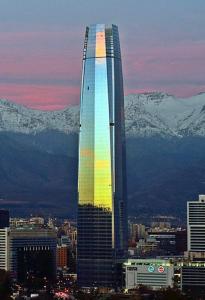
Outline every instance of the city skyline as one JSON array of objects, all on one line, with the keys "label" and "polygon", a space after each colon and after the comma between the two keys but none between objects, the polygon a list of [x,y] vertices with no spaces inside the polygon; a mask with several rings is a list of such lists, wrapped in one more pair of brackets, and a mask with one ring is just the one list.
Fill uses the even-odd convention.
[{"label": "city skyline", "polygon": [[1,75],[0,80],[0,98],[6,98],[33,108],[53,110],[63,108],[68,105],[79,103],[80,95],[80,83],[81,63],[79,59],[81,51],[85,24],[101,22],[106,23],[117,23],[120,29],[125,83],[125,94],[149,91],[162,91],[182,97],[186,97],[205,91],[204,74],[205,48],[204,23],[203,12],[205,8],[205,4],[202,0],[194,1],[158,1],[151,5],[149,1],[138,2],[129,0],[119,6],[116,0],[109,1],[109,11],[105,2],[97,3],[92,0],[85,4],[81,1],[61,1],[61,3],[46,1],[22,1],[20,6],[18,1],[2,0],[0,16],[0,39],[1,43],[0,56]]},{"label": "city skyline", "polygon": [[0,21],[0,202],[0,299],[87,299],[91,300],[116,299],[161,299],[200,300],[205,298],[205,136],[205,37],[204,0],[186,0],[128,1],[62,0],[1,0]]}]

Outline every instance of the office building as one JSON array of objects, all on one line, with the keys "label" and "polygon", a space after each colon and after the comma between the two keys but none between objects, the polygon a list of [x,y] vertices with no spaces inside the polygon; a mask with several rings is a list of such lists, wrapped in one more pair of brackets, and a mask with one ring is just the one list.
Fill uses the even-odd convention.
[{"label": "office building", "polygon": [[199,296],[205,296],[205,263],[203,262],[192,262],[186,265],[184,265],[181,269],[181,287],[182,291],[193,295],[196,297]]},{"label": "office building", "polygon": [[130,238],[132,242],[136,242],[146,237],[146,230],[145,225],[141,224],[130,224]]},{"label": "office building", "polygon": [[168,259],[128,259],[128,261],[124,264],[125,268],[125,288],[128,290],[136,288],[140,285],[144,285],[151,288],[156,290],[162,288],[173,287],[174,269],[174,265],[172,261]]},{"label": "office building", "polygon": [[79,154],[78,189],[78,222],[77,251],[77,267],[78,285],[86,287],[94,286],[101,287],[113,287],[115,284],[116,262],[118,258],[124,257],[127,247],[127,226],[126,203],[126,183],[124,113],[124,103],[122,69],[119,38],[117,26],[113,25],[108,26],[101,24],[86,27],[83,57],[82,83],[81,94],[80,121]]},{"label": "office building", "polygon": [[9,235],[10,230],[9,227],[9,211],[5,210],[1,209],[3,210],[0,210],[0,269],[7,270],[5,271],[9,270],[9,240],[10,242]]},{"label": "office building", "polygon": [[205,250],[205,195],[199,195],[199,200],[197,201],[189,201],[187,204],[187,220],[188,240],[188,251],[197,252],[204,252]]},{"label": "office building", "polygon": [[198,201],[191,201],[187,202],[187,248],[188,252],[186,254],[188,261],[181,269],[181,287],[182,291],[187,292],[197,297],[201,296],[205,296],[205,243],[205,195],[199,195]]},{"label": "office building", "polygon": [[9,228],[5,227],[0,229],[0,269],[7,270],[9,270]]},{"label": "office building", "polygon": [[52,230],[38,228],[28,227],[20,228],[11,229],[10,236],[10,268],[13,278],[19,280],[17,281],[23,282],[30,275],[38,278],[42,278],[46,277],[47,279],[51,280],[55,279],[56,273],[56,248],[57,240],[56,233]]},{"label": "office building", "polygon": [[59,246],[58,244],[57,249],[57,268],[59,269],[63,269],[68,267],[68,247],[65,245],[63,245]]},{"label": "office building", "polygon": [[160,231],[148,232],[148,234],[147,241],[151,240],[156,243],[157,247],[156,251],[156,255],[183,255],[184,253],[187,249],[187,231],[185,230],[181,230],[179,231],[175,230],[169,231]]}]

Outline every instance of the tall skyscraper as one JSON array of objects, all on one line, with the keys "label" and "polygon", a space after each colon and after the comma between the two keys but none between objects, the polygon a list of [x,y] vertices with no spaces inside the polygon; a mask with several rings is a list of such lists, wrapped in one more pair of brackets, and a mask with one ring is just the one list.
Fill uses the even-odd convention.
[{"label": "tall skyscraper", "polygon": [[91,286],[112,287],[116,281],[116,263],[119,258],[124,258],[127,247],[127,225],[126,202],[126,167],[125,162],[126,158],[125,147],[124,116],[124,105],[123,82],[120,47],[118,29],[115,25],[108,26],[103,24],[96,24],[86,28],[83,57],[80,118],[79,158],[78,189],[78,229],[77,252],[77,270],[78,282],[80,286]]},{"label": "tall skyscraper", "polygon": [[205,252],[205,195],[199,195],[199,201],[191,201],[187,202],[187,220],[188,240],[188,251],[197,252]]}]

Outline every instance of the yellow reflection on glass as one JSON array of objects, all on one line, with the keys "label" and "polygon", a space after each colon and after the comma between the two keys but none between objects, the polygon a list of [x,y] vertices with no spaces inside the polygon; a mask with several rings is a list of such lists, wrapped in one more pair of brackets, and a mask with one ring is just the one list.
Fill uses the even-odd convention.
[{"label": "yellow reflection on glass", "polygon": [[[94,206],[101,207],[105,209],[112,210],[112,195],[111,146],[109,112],[108,86],[106,52],[105,35],[105,27],[102,25],[97,25],[95,36],[95,56],[85,60],[83,89],[81,97],[81,125],[80,142],[79,173],[79,204],[90,204]],[[92,37],[92,44],[93,42],[93,34]]]},{"label": "yellow reflection on glass", "polygon": [[99,27],[97,30],[99,30],[96,34],[96,51],[95,72],[95,139],[94,137],[95,145],[94,168],[94,184],[95,188],[94,195],[94,204],[101,207],[108,208],[112,211],[112,193],[111,170],[111,152],[110,139],[109,116],[109,107],[108,90],[107,69],[105,40],[105,33],[104,28]]},{"label": "yellow reflection on glass", "polygon": [[105,37],[105,32],[103,31],[98,31],[96,34],[96,57],[105,57],[106,55]]}]

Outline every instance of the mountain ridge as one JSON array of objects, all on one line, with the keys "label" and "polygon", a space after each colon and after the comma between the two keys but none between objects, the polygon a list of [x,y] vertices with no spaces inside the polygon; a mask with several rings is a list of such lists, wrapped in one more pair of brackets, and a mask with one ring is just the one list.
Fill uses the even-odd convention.
[{"label": "mountain ridge", "polygon": [[[158,214],[168,214],[186,218],[186,201],[197,199],[199,194],[205,194],[205,93],[186,99],[182,99],[162,93],[131,94],[125,98],[126,144],[128,207],[130,216],[150,216]],[[30,214],[37,214],[70,217],[76,217],[77,201],[77,181],[78,147],[79,106],[70,107],[63,110],[47,112],[29,109],[6,100],[0,100],[0,207],[9,209],[12,216],[26,216]]]},{"label": "mountain ridge", "polygon": [[[150,93],[132,94],[125,96],[125,124],[127,136],[140,137],[151,137],[155,136],[168,137],[201,136],[205,136],[205,93],[200,93],[194,96],[187,98],[179,98],[165,93],[157,92]],[[29,108],[4,99],[0,99],[0,131],[8,131],[27,134],[34,134],[48,130],[54,130],[68,134],[73,133],[78,133],[79,127],[79,105],[70,106],[62,110],[50,111],[43,111]]]}]

